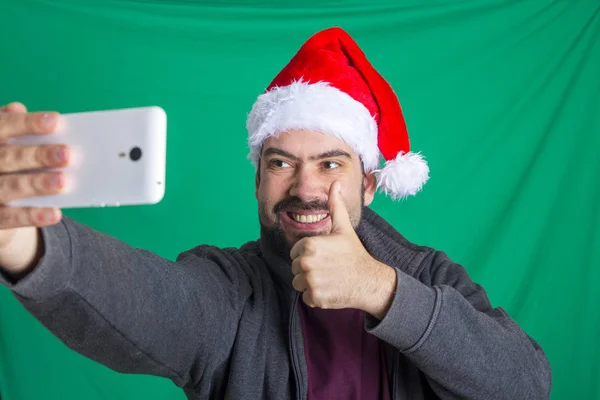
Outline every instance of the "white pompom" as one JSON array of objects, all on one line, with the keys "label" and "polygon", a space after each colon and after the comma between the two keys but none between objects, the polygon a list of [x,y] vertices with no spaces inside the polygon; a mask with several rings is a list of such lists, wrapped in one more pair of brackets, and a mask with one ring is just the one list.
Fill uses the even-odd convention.
[{"label": "white pompom", "polygon": [[387,161],[382,169],[376,172],[378,188],[383,192],[394,200],[405,198],[410,195],[414,195],[419,191],[429,178],[429,168],[423,157],[418,153],[412,153],[399,153],[395,159]]}]

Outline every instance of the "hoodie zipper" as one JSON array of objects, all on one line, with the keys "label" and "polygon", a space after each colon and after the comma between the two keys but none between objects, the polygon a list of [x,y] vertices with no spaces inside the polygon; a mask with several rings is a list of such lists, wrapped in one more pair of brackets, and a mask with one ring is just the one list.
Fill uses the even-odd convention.
[{"label": "hoodie zipper", "polygon": [[294,336],[296,328],[297,321],[296,320],[296,311],[299,297],[299,293],[295,293],[295,297],[294,299],[290,317],[289,330],[289,336],[290,350],[292,361],[292,366],[296,383],[296,399],[301,400],[302,386],[301,388],[302,383],[300,378],[298,353],[295,344]]},{"label": "hoodie zipper", "polygon": [[393,377],[392,392],[390,398],[393,399],[397,399],[397,380],[399,364],[400,356],[399,352],[394,352],[395,356],[394,361],[392,375],[393,373]]}]

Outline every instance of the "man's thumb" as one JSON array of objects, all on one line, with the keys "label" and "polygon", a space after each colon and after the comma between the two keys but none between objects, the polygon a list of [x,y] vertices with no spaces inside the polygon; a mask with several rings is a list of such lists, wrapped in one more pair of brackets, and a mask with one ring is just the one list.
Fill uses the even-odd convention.
[{"label": "man's thumb", "polygon": [[336,181],[331,184],[329,195],[329,212],[332,223],[332,232],[344,232],[352,228],[349,215],[341,194],[341,186],[340,182]]}]

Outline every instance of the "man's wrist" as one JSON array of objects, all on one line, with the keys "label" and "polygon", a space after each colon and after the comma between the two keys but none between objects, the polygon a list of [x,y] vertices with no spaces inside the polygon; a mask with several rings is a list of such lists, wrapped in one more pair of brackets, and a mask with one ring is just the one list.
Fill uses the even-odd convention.
[{"label": "man's wrist", "polygon": [[374,260],[374,264],[372,268],[368,268],[364,283],[364,291],[361,289],[360,309],[370,314],[374,317],[380,320],[384,318],[391,306],[396,293],[397,279],[397,274],[394,268]]},{"label": "man's wrist", "polygon": [[4,274],[14,280],[19,280],[28,274],[38,263],[43,253],[43,240],[41,237],[41,230],[37,228],[32,227],[30,228],[20,228],[11,239],[11,242],[9,243],[0,250],[0,268]]}]

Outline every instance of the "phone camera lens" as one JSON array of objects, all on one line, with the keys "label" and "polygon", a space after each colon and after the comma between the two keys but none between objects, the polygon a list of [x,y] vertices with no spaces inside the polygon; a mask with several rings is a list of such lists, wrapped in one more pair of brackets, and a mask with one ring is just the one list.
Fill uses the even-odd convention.
[{"label": "phone camera lens", "polygon": [[141,158],[142,154],[142,152],[140,148],[139,147],[135,147],[132,149],[131,150],[129,155],[132,161],[137,161]]}]

